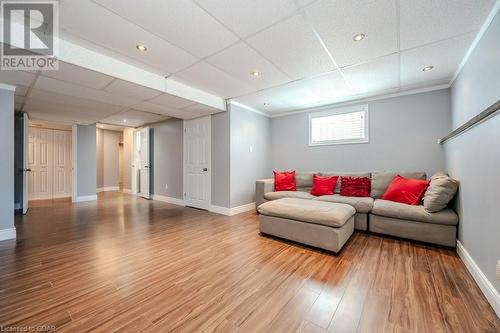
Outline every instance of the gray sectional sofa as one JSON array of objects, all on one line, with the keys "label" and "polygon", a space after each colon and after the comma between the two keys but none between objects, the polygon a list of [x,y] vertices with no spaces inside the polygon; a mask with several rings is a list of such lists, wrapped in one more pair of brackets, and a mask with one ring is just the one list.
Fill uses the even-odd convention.
[{"label": "gray sectional sofa", "polygon": [[[256,201],[257,211],[263,203],[283,198],[295,198],[304,199],[300,203],[306,207],[310,201],[319,201],[350,205],[355,209],[354,220],[354,228],[358,230],[367,231],[452,247],[456,247],[456,237],[458,221],[458,216],[450,207],[431,213],[423,205],[413,206],[380,199],[392,180],[398,174],[407,178],[426,179],[425,172],[376,171],[369,173],[321,172],[296,172],[296,191],[286,191],[274,192],[274,179],[257,180],[256,185]],[[349,197],[340,195],[340,177],[333,195],[328,195],[316,197],[310,194],[314,174],[362,177],[371,177],[371,197]],[[287,219],[293,222],[293,217]]]}]

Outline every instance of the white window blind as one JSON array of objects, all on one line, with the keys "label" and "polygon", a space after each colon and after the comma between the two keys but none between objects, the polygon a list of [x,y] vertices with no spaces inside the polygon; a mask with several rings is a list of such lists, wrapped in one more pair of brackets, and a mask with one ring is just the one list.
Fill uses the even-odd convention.
[{"label": "white window blind", "polygon": [[368,141],[367,130],[368,125],[367,118],[367,106],[358,107],[345,109],[333,110],[316,113],[310,115],[310,145],[338,144],[347,143],[363,143]]}]

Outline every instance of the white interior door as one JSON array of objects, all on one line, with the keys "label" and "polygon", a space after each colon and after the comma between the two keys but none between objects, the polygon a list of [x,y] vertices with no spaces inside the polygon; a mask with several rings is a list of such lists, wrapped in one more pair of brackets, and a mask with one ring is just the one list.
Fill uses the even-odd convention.
[{"label": "white interior door", "polygon": [[209,209],[210,202],[211,180],[211,173],[210,169],[211,163],[211,120],[210,116],[184,121],[184,192],[185,205],[202,209]]},{"label": "white interior door", "polygon": [[72,180],[71,171],[72,166],[71,159],[71,146],[72,137],[71,132],[60,130],[53,130],[53,156],[54,160],[53,167],[53,198],[59,198],[71,196],[71,178]]},{"label": "white interior door", "polygon": [[29,172],[27,173],[28,183],[28,200],[34,200],[38,199],[37,192],[37,183],[35,179],[36,174],[34,170],[37,170],[36,148],[38,140],[39,133],[39,129],[35,128],[29,128],[28,133],[28,156],[27,160]]},{"label": "white interior door", "polygon": [[52,153],[53,137],[53,130],[40,128],[30,128],[29,130],[32,134],[29,139],[32,143],[30,146],[30,169],[32,170],[30,174],[32,177],[29,182],[30,200],[43,199],[51,199],[53,195],[53,157]]},{"label": "white interior door", "polygon": [[150,155],[150,127],[140,129],[140,148],[139,152],[140,160],[140,190],[139,195],[145,198],[150,199],[150,174],[151,170]]},{"label": "white interior door", "polygon": [[23,116],[23,192],[22,196],[23,200],[22,207],[22,214],[26,214],[28,210],[29,198],[29,177],[31,173],[29,162],[29,146],[30,142],[29,133],[29,126],[28,128],[29,121],[27,113],[24,113]]}]

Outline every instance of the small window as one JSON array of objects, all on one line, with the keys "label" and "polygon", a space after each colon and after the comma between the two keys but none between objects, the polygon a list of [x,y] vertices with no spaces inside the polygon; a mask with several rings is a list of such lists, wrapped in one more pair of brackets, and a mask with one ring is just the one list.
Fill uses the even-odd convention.
[{"label": "small window", "polygon": [[310,136],[309,141],[309,145],[350,144],[355,143],[368,143],[368,105],[362,105],[360,106],[350,107],[339,109],[317,112],[309,114],[309,129]]}]

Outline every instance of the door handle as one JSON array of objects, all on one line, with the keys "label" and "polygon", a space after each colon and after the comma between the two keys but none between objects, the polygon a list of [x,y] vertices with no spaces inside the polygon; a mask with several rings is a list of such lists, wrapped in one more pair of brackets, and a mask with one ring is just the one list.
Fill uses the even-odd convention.
[{"label": "door handle", "polygon": [[28,168],[23,171],[29,172],[33,171],[30,169],[32,168]]},{"label": "door handle", "polygon": [[208,168],[203,168],[202,172],[203,171],[205,172],[208,171]]}]

